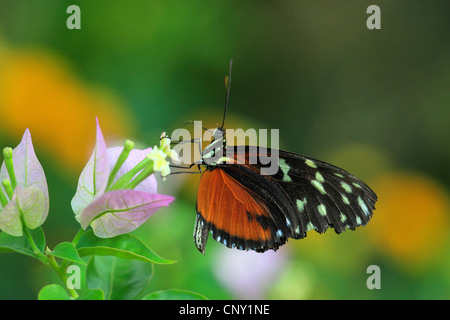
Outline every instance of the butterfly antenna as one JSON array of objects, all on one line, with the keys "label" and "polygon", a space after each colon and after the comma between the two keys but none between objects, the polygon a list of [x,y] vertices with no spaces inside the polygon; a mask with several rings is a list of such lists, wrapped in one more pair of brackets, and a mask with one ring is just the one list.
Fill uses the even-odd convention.
[{"label": "butterfly antenna", "polygon": [[233,61],[234,60],[230,59],[229,70],[229,75],[226,76],[225,79],[226,100],[225,103],[224,114],[222,124],[220,128],[222,130],[224,126],[227,110],[228,106],[230,91],[231,80],[232,66]]}]

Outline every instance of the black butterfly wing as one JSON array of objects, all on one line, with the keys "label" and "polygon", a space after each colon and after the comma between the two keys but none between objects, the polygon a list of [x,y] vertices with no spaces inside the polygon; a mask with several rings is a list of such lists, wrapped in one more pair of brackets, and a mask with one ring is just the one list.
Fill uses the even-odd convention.
[{"label": "black butterfly wing", "polygon": [[283,151],[279,151],[280,167],[278,172],[273,178],[277,180],[281,188],[285,190],[296,207],[299,215],[307,225],[307,231],[313,229],[321,233],[329,227],[334,228],[336,232],[340,233],[348,228],[353,230],[357,227],[368,223],[372,216],[377,196],[369,186],[361,180],[343,169],[322,161],[296,154]]}]

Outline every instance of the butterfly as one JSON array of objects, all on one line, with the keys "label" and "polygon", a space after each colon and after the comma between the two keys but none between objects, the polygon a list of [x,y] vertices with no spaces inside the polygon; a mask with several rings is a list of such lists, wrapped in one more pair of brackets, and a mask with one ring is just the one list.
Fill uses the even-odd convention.
[{"label": "butterfly", "polygon": [[[230,62],[230,74],[225,78],[226,98],[224,117],[221,125],[214,132],[214,140],[203,150],[201,160],[196,164],[203,169],[197,191],[196,216],[193,236],[195,245],[200,252],[204,254],[209,234],[217,241],[230,248],[260,252],[277,249],[287,242],[289,238],[298,239],[305,238],[308,231],[314,230],[321,234],[331,227],[338,233],[366,225],[371,218],[377,199],[375,192],[364,182],[341,168],[319,160],[290,152],[256,146],[228,146],[224,126],[231,81],[231,60]],[[266,159],[274,154],[278,156],[277,170],[273,175],[262,174],[267,167]]]}]

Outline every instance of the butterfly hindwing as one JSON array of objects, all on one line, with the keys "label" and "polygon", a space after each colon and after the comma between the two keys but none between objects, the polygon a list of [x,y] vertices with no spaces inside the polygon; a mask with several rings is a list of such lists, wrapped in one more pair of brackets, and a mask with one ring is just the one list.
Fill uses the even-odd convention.
[{"label": "butterfly hindwing", "polygon": [[274,219],[270,204],[231,176],[222,168],[208,168],[202,175],[198,191],[197,202],[197,217],[194,230],[194,241],[199,251],[204,252],[208,236],[210,231],[214,239],[231,248],[248,249],[259,251],[264,251],[270,248],[276,248],[285,242],[285,238],[278,232],[276,218]]}]

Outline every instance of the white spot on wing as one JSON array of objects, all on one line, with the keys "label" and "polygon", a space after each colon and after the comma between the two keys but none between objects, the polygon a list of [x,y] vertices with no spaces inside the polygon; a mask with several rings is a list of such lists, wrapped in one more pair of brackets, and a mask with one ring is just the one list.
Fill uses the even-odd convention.
[{"label": "white spot on wing", "polygon": [[290,227],[291,223],[287,217],[286,219],[286,224],[288,228]]},{"label": "white spot on wing", "polygon": [[307,204],[307,200],[305,197],[302,202],[302,200],[297,200],[297,207],[299,211],[299,212],[303,212],[306,204]]},{"label": "white spot on wing", "polygon": [[358,200],[357,198],[358,204],[363,211],[365,215],[369,215],[369,210],[367,206],[360,196],[358,196]]},{"label": "white spot on wing", "polygon": [[360,188],[361,189],[362,188],[361,185],[357,184],[359,183],[352,182],[352,185],[356,187],[356,188]]},{"label": "white spot on wing", "polygon": [[318,182],[323,183],[325,181],[322,175],[318,172],[316,172],[315,178]]},{"label": "white spot on wing", "polygon": [[317,208],[320,215],[322,216],[326,216],[327,212],[326,207],[324,204],[319,204]]},{"label": "white spot on wing", "polygon": [[326,195],[326,191],[325,191],[323,186],[320,182],[316,180],[312,180],[311,183],[320,193],[324,195],[325,193]]},{"label": "white spot on wing", "polygon": [[317,167],[314,161],[307,159],[306,161],[305,159],[305,164],[310,167],[316,169]]},{"label": "white spot on wing", "polygon": [[357,225],[361,225],[362,223],[362,222],[361,218],[357,216],[356,219],[356,221]]},{"label": "white spot on wing", "polygon": [[352,191],[352,187],[350,185],[345,182],[341,181],[341,185],[344,190],[348,193],[351,193]]},{"label": "white spot on wing", "polygon": [[307,224],[307,231],[309,231],[317,228],[310,222]]},{"label": "white spot on wing", "polygon": [[292,181],[289,175],[288,176],[289,169],[290,171],[290,166],[286,164],[286,163],[285,159],[280,158],[279,161],[279,166],[281,170],[283,173],[283,181],[289,182]]},{"label": "white spot on wing", "polygon": [[341,194],[342,198],[342,200],[345,204],[350,205],[350,203],[348,197],[343,194]]}]

